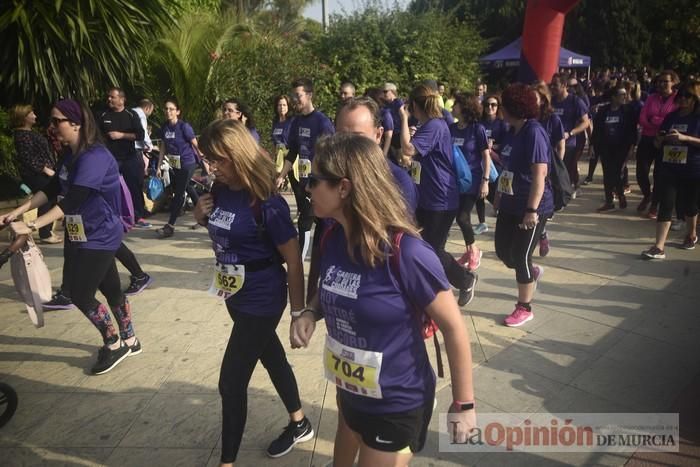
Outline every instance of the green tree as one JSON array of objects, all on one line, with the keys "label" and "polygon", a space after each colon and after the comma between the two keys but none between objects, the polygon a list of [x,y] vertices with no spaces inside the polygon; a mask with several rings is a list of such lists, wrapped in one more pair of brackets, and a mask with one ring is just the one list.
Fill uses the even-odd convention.
[{"label": "green tree", "polygon": [[484,48],[484,42],[471,22],[460,21],[451,14],[434,10],[418,13],[396,10],[386,11],[373,6],[345,17],[333,16],[327,34],[319,36],[315,42],[318,56],[330,66],[338,84],[343,79],[350,79],[362,89],[371,86],[377,86],[387,80],[396,81],[405,91],[416,82],[425,79],[437,79],[445,81],[451,86],[466,88],[474,83],[478,75],[477,59]]},{"label": "green tree", "polygon": [[650,41],[651,57],[651,64],[658,68],[671,68],[679,70],[683,73],[698,72],[700,60],[700,18],[697,0],[676,0],[672,2],[661,2],[653,0],[641,0],[638,7],[642,16],[647,33],[652,37]]},{"label": "green tree", "polygon": [[0,59],[3,64],[0,74],[0,85],[3,89],[2,102],[30,101],[46,104],[62,96],[72,96],[86,100],[91,100],[104,94],[106,87],[128,83],[140,74],[140,64],[133,59],[137,51],[148,43],[151,37],[149,31],[159,31],[162,26],[174,20],[165,6],[165,0],[114,0],[106,1],[84,0],[35,0],[29,1],[0,1]]},{"label": "green tree", "polygon": [[623,65],[637,67],[647,64],[650,58],[650,51],[651,35],[643,23],[638,0],[583,0],[567,16],[564,32],[564,41],[568,47],[578,52],[591,56],[594,66],[619,66]]}]

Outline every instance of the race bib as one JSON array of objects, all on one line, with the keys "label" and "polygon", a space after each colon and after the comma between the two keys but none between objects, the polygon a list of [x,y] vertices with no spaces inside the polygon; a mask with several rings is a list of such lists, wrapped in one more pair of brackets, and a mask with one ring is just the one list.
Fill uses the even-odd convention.
[{"label": "race bib", "polygon": [[500,193],[508,195],[513,195],[513,182],[514,174],[510,171],[504,170],[499,177],[498,182],[498,186],[497,188]]},{"label": "race bib", "polygon": [[663,162],[674,164],[686,164],[688,156],[688,146],[671,146],[667,145],[663,147]]},{"label": "race bib", "polygon": [[69,241],[74,242],[87,242],[83,220],[81,215],[65,215],[65,222],[66,230],[68,235]]},{"label": "race bib", "polygon": [[344,345],[327,335],[324,356],[325,378],[340,388],[355,394],[376,399],[382,399],[382,394],[379,382],[383,353],[363,350]]},{"label": "race bib", "polygon": [[413,180],[416,185],[420,185],[421,175],[421,163],[417,161],[413,161],[411,162],[410,173]]},{"label": "race bib", "polygon": [[278,144],[277,146],[276,163],[277,171],[280,172],[284,164],[284,162],[285,158],[289,151],[287,147],[283,144]]},{"label": "race bib", "polygon": [[302,178],[308,178],[311,172],[311,161],[308,159],[301,159],[300,157],[299,162],[299,177]]},{"label": "race bib", "polygon": [[212,283],[209,289],[209,294],[221,299],[225,300],[240,291],[244,284],[245,278],[245,266],[241,265],[222,264],[216,263]]},{"label": "race bib", "polygon": [[177,169],[181,169],[181,156],[179,155],[169,155],[167,156],[169,164],[172,168]]}]

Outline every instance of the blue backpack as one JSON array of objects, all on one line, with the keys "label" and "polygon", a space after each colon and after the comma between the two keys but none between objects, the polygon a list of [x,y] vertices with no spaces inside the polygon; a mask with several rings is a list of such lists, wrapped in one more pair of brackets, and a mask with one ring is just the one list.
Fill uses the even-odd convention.
[{"label": "blue backpack", "polygon": [[453,169],[454,167],[458,187],[460,194],[468,193],[472,185],[472,176],[470,168],[459,146],[453,144]]}]

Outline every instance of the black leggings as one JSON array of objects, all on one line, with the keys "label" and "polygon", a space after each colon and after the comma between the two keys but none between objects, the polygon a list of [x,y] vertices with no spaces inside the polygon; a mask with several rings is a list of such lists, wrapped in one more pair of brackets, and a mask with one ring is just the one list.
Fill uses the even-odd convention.
[{"label": "black leggings", "polygon": [[462,232],[465,244],[467,247],[471,245],[475,242],[475,237],[471,221],[471,212],[477,200],[476,194],[461,194],[459,200],[459,208],[456,220]]},{"label": "black leggings", "polygon": [[[130,273],[133,277],[143,277],[144,273],[132,251],[122,242],[119,247],[114,256]],[[60,288],[63,295],[70,298],[72,295],[69,282],[69,275],[70,271],[65,266],[71,248],[75,248],[74,244],[67,241],[64,244],[64,266],[62,278],[62,284]]]},{"label": "black leggings", "polygon": [[577,158],[578,154],[578,149],[574,146],[566,146],[565,151],[564,157],[564,161],[571,183],[577,188],[579,184],[578,162]]},{"label": "black leggings", "polygon": [[276,329],[282,314],[270,317],[261,317],[235,311],[229,306],[228,310],[233,320],[234,324],[222,362],[219,384],[219,390],[222,400],[222,440],[221,463],[235,462],[238,453],[247,417],[247,389],[255,367],[259,359],[267,371],[277,392],[289,413],[302,409],[296,380],[293,371],[286,358],[285,351],[276,333]]},{"label": "black leggings", "polygon": [[689,179],[666,174],[658,176],[658,185],[656,189],[659,201],[659,209],[657,218],[657,222],[670,222],[672,219],[672,214],[674,205],[678,200],[677,207],[677,213],[680,217],[693,217],[698,215],[698,200],[700,196],[700,180],[696,179]]},{"label": "black leggings", "polygon": [[592,180],[596,169],[599,157],[599,153],[595,149],[591,149],[589,159],[589,166],[588,170],[587,177],[588,180]]},{"label": "black leggings", "polygon": [[603,168],[605,199],[606,204],[613,204],[613,193],[617,194],[619,200],[624,196],[623,167],[630,146],[612,145],[606,145],[600,151],[600,156]]},{"label": "black leggings", "polygon": [[654,162],[657,149],[653,143],[655,137],[649,136],[642,136],[637,148],[636,159],[636,176],[637,182],[644,197],[648,198],[652,195],[652,191],[649,176],[651,169],[651,167]]},{"label": "black leggings", "polygon": [[131,195],[134,209],[134,213],[136,220],[144,217],[145,213],[143,191],[144,177],[144,161],[140,152],[125,160],[118,161],[119,165],[119,170],[122,175]]},{"label": "black leggings", "polygon": [[459,289],[468,289],[472,287],[474,280],[474,274],[469,271],[465,268],[459,265],[452,255],[445,250],[446,242],[448,238],[450,229],[455,217],[455,211],[430,211],[419,208],[416,211],[416,218],[418,223],[422,228],[421,234],[423,238],[435,251],[444,269],[448,279],[452,286]]},{"label": "black leggings", "polygon": [[310,199],[308,194],[305,189],[306,184],[299,181],[294,177],[293,172],[290,171],[288,176],[295,198],[297,206],[298,220],[297,225],[299,236],[300,251],[304,251],[305,241],[305,234],[311,230],[314,220]]},{"label": "black leggings", "polygon": [[500,211],[498,215],[495,233],[495,244],[496,254],[507,267],[516,271],[516,281],[520,284],[527,284],[534,281],[532,270],[532,255],[535,247],[540,239],[546,223],[546,216],[542,216],[534,229],[523,229],[518,226],[522,223],[523,216],[508,214]]},{"label": "black leggings", "polygon": [[178,169],[172,169],[171,183],[173,188],[173,199],[170,206],[170,215],[168,223],[173,227],[185,202],[185,193],[188,192],[192,198],[193,191],[194,192],[193,203],[197,203],[198,197],[194,191],[195,190],[188,190],[190,180],[197,166],[196,164]]},{"label": "black leggings", "polygon": [[108,309],[97,300],[95,296],[98,289],[105,297],[116,318],[122,340],[134,336],[130,308],[121,290],[120,282],[114,258],[115,252],[110,251],[79,248],[70,242],[66,241],[69,246],[64,249],[64,277],[73,302],[98,330],[101,334],[105,344],[112,344],[118,341],[117,333],[113,325]]},{"label": "black leggings", "polygon": [[488,200],[492,205],[495,198],[495,194],[497,190],[497,182],[489,182],[489,193],[485,199],[481,198],[476,199],[476,203],[475,204],[477,212],[479,223],[485,223],[485,201]]}]

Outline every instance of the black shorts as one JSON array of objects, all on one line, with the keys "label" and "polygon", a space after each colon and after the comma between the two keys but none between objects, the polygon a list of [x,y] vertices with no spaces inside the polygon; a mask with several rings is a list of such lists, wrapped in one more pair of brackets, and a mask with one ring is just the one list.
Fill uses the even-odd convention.
[{"label": "black shorts", "polygon": [[362,412],[342,403],[342,397],[338,396],[337,402],[347,425],[352,430],[360,435],[364,444],[376,450],[387,452],[407,452],[416,453],[422,450],[425,444],[429,424],[433,411],[434,401],[432,397],[425,405],[405,412],[382,414],[377,414]]}]

